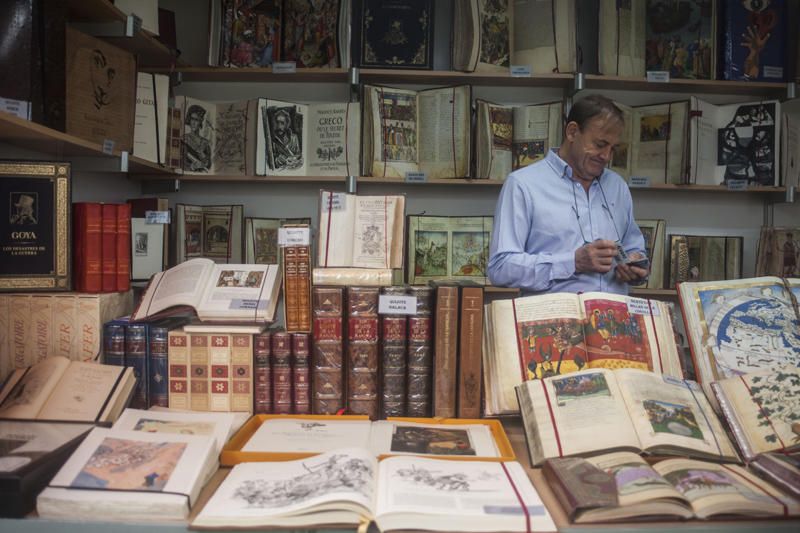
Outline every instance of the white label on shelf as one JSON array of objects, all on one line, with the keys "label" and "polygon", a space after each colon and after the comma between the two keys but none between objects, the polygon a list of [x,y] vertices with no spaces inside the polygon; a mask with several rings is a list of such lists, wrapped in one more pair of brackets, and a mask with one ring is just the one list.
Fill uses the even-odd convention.
[{"label": "white label on shelf", "polygon": [[115,144],[113,140],[109,139],[105,139],[103,142],[102,149],[103,153],[110,155],[113,155],[114,145]]},{"label": "white label on shelf", "polygon": [[249,309],[253,310],[260,309],[266,309],[269,298],[265,299],[232,299],[229,305],[229,309],[234,310],[245,310]]},{"label": "white label on shelf", "polygon": [[9,113],[19,118],[27,120],[31,120],[30,114],[31,108],[29,101],[19,100],[0,97],[0,111]]},{"label": "white label on shelf", "polygon": [[726,182],[727,190],[734,191],[746,191],[748,187],[748,179],[731,179]]},{"label": "white label on shelf", "polygon": [[127,18],[126,29],[125,37],[133,37],[137,33],[141,31],[142,25],[142,19],[138,15],[134,14],[130,14]]},{"label": "white label on shelf", "polygon": [[651,186],[650,181],[650,176],[630,176],[629,181],[629,188],[648,188]]},{"label": "white label on shelf", "polygon": [[276,74],[292,74],[296,73],[296,62],[292,61],[286,61],[284,62],[274,62],[272,66],[272,72]]},{"label": "white label on shelf", "polygon": [[628,297],[627,302],[628,312],[632,314],[650,316],[651,314],[654,316],[659,316],[659,310],[657,306],[650,306],[648,299],[633,297]]},{"label": "white label on shelf", "polygon": [[145,224],[170,224],[170,211],[154,211],[147,210],[145,213]]},{"label": "white label on shelf", "polygon": [[416,315],[417,311],[417,298],[413,296],[379,295],[379,303],[378,314],[393,314]]},{"label": "white label on shelf", "polygon": [[122,151],[120,155],[120,172],[128,172],[129,170],[129,153],[126,151]]},{"label": "white label on shelf", "polygon": [[768,78],[772,78],[783,79],[783,68],[774,66],[764,66],[762,71],[763,77]]},{"label": "white label on shelf", "polygon": [[648,82],[657,83],[670,83],[670,75],[669,71],[647,71],[646,78]]},{"label": "white label on shelf", "polygon": [[346,193],[338,192],[331,193],[327,191],[323,196],[322,200],[323,204],[323,210],[327,210],[331,211],[338,210],[344,210],[346,205]]},{"label": "white label on shelf", "polygon": [[422,183],[427,182],[427,172],[415,172],[409,171],[405,173],[405,182],[410,183]]},{"label": "white label on shelf", "polygon": [[287,228],[279,228],[278,233],[278,242],[279,246],[306,246],[310,245],[310,227],[289,227]]},{"label": "white label on shelf", "polygon": [[510,73],[511,77],[531,77],[531,67],[527,65],[510,65]]}]

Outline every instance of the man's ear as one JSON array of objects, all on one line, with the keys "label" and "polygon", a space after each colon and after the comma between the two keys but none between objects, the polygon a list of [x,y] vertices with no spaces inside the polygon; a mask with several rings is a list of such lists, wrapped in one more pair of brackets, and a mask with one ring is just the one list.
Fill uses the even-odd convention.
[{"label": "man's ear", "polygon": [[576,135],[580,130],[580,129],[576,121],[572,121],[567,123],[565,127],[565,139],[571,142],[574,141]]}]

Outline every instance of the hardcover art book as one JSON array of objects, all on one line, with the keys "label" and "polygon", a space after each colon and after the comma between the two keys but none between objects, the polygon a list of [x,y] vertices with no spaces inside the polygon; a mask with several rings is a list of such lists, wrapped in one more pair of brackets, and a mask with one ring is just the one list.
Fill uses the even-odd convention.
[{"label": "hardcover art book", "polygon": [[514,2],[510,0],[456,0],[453,9],[453,26],[452,69],[470,72],[507,72],[511,65],[511,45],[514,41],[512,32],[514,19],[513,14]]},{"label": "hardcover art book", "polygon": [[632,368],[612,370],[602,368],[526,382],[516,386],[531,462],[535,467],[550,458],[584,455],[604,451],[627,450],[644,453],[678,455],[722,461],[738,462],[738,455],[700,387],[695,382],[668,377]]},{"label": "hardcover art book", "polygon": [[203,436],[94,428],[37,499],[37,512],[40,517],[51,519],[85,519],[89,516],[98,516],[110,521],[185,521],[192,506],[196,501],[203,484],[217,467],[215,440],[210,436]]},{"label": "hardcover art book", "polygon": [[634,0],[599,0],[599,25],[598,52],[599,72],[604,75],[612,76],[644,78],[646,74],[645,65],[645,2]]},{"label": "hardcover art book", "polygon": [[794,278],[761,277],[740,280],[681,283],[678,287],[678,295],[698,378],[710,400],[715,403],[711,387],[711,382],[769,369],[775,370],[787,366],[800,367],[800,332],[795,303],[800,294],[800,280]]},{"label": "hardcover art book", "polygon": [[243,259],[242,251],[243,205],[210,205],[202,206],[178,203],[175,212],[175,263],[179,264],[192,258],[207,258],[219,263],[241,263]]},{"label": "hardcover art book", "polygon": [[664,277],[665,263],[664,259],[665,249],[665,243],[666,221],[662,220],[637,219],[635,222],[640,229],[645,240],[645,247],[646,255],[650,260],[650,271],[647,283],[645,286],[648,289],[660,289],[664,288]]},{"label": "hardcover art book", "polygon": [[521,465],[515,462],[463,462],[411,457],[391,457],[378,462],[369,451],[358,448],[342,448],[332,452],[296,461],[248,463],[236,465],[191,524],[192,529],[262,529],[266,527],[304,527],[337,524],[355,526],[366,521],[375,521],[381,531],[420,529],[436,531],[555,531],[555,525]]},{"label": "hardcover art book", "polygon": [[519,411],[513,387],[527,381],[562,375],[589,368],[636,368],[678,378],[683,377],[668,308],[664,302],[597,292],[580,294],[560,293],[491,301],[487,306],[484,324],[483,367],[484,371],[485,415],[513,414]]},{"label": "hardcover art book", "polygon": [[354,50],[354,58],[360,68],[433,69],[434,25],[434,0],[355,0],[353,8]]},{"label": "hardcover art book", "polygon": [[758,475],[783,490],[788,494],[792,494],[795,499],[800,498],[800,459],[795,455],[790,455],[778,452],[761,453],[754,459],[749,464],[752,470]]},{"label": "hardcover art book", "polygon": [[425,284],[433,280],[443,279],[472,281],[482,284],[488,284],[487,267],[489,256],[489,247],[493,224],[493,217],[446,217],[415,215],[410,215],[407,220],[408,230],[408,284]]},{"label": "hardcover art book", "polygon": [[210,30],[209,65],[227,67],[267,67],[279,60],[282,31],[281,20],[283,2],[279,0],[214,0],[211,4],[211,17]]},{"label": "hardcover art book", "polygon": [[763,226],[759,238],[755,272],[755,276],[800,277],[800,227],[785,227]]},{"label": "hardcover art book", "polygon": [[465,177],[469,175],[471,142],[470,137],[470,113],[471,91],[469,86],[458,86],[423,90],[419,91],[365,85],[363,102],[362,159],[362,169],[365,176],[404,177],[408,173],[425,173],[426,179]]},{"label": "hardcover art book", "polygon": [[[620,522],[633,520],[706,519],[729,517],[749,518],[794,516],[800,513],[800,504],[786,494],[757,478],[744,467],[734,464],[719,464],[687,459],[671,459],[658,462],[651,466],[642,458],[632,452],[619,452],[584,459],[568,458],[546,460],[543,470],[546,478],[554,488],[554,493],[574,523]],[[585,479],[594,479],[605,472],[614,479],[609,491],[616,504],[599,504],[591,508],[582,498],[583,493],[596,487],[586,484]]]},{"label": "hardcover art book", "polygon": [[714,382],[711,386],[745,460],[750,461],[759,454],[770,452],[790,453],[800,449],[800,370],[795,365],[781,368],[748,373]]},{"label": "hardcover art book", "polygon": [[273,320],[281,282],[279,265],[235,264],[216,264],[208,259],[199,258],[187,261],[153,276],[131,317],[132,321],[150,321],[166,316],[194,311],[200,320],[227,322],[269,322]]},{"label": "hardcover art book", "polygon": [[[720,25],[721,45],[719,70],[721,79],[730,80],[762,81],[781,82],[787,79],[787,59],[789,48],[787,30],[787,22],[790,18],[787,0],[774,0],[767,2],[758,2],[734,0],[718,0],[720,13]],[[796,32],[797,28],[790,24],[790,32]]]},{"label": "hardcover art book", "polygon": [[647,71],[668,71],[671,78],[714,79],[716,70],[716,0],[684,0],[677,2],[666,0],[647,0],[646,13],[646,27],[645,58]]},{"label": "hardcover art book", "polygon": [[688,281],[694,282],[739,279],[742,274],[743,237],[725,236],[669,235],[669,244],[670,261],[669,270],[669,288],[675,287],[680,283]]},{"label": "hardcover art book", "polygon": [[543,158],[551,148],[560,145],[563,127],[563,102],[558,102],[520,106],[497,105],[478,98],[477,103],[475,145],[476,167],[476,177],[503,180],[510,172],[529,165]]},{"label": "hardcover art book", "polygon": [[352,0],[283,0],[284,24],[281,56],[283,61],[295,62],[298,68],[334,67],[348,68],[350,55],[350,12]]},{"label": "hardcover art book", "polygon": [[52,356],[30,367],[14,371],[0,390],[0,418],[93,422],[114,422],[130,400],[136,380],[133,369],[90,362],[72,361],[62,356]]}]

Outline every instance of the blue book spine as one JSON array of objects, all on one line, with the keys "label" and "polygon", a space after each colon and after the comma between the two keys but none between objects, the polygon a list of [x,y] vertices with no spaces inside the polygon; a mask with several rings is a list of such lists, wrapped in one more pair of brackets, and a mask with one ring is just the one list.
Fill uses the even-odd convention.
[{"label": "blue book spine", "polygon": [[788,16],[786,0],[743,2],[739,0],[722,0],[719,5],[721,10],[720,19],[720,77],[727,80],[764,81],[781,82],[786,80],[786,24]]},{"label": "blue book spine", "polygon": [[125,361],[125,367],[133,367],[135,376],[137,380],[131,404],[131,408],[147,409],[148,405],[148,398],[147,339],[148,327],[144,324],[131,324],[126,328],[125,343],[126,354]]},{"label": "blue book spine", "polygon": [[127,320],[120,319],[116,319],[105,323],[103,327],[103,355],[102,360],[103,364],[121,366],[125,366],[125,339],[126,327],[128,323]]},{"label": "blue book spine", "polygon": [[148,359],[149,361],[149,399],[148,406],[157,406],[168,407],[168,337],[169,327],[155,326],[150,327],[148,346],[149,345]]}]

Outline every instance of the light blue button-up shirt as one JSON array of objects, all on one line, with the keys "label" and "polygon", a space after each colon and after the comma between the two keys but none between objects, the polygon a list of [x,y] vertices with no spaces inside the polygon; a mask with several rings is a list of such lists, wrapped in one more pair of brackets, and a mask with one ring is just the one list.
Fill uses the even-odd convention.
[{"label": "light blue button-up shirt", "polygon": [[589,187],[588,195],[580,182],[572,179],[572,169],[557,154],[556,150],[550,150],[544,159],[510,174],[504,183],[496,206],[488,269],[489,278],[494,285],[521,288],[525,294],[552,292],[579,292],[598,291],[628,294],[628,284],[615,279],[615,269],[605,273],[575,273],[575,251],[587,242],[602,239],[621,242],[627,253],[638,252],[644,255],[644,238],[634,220],[631,196],[626,182],[616,173],[607,169]]}]

